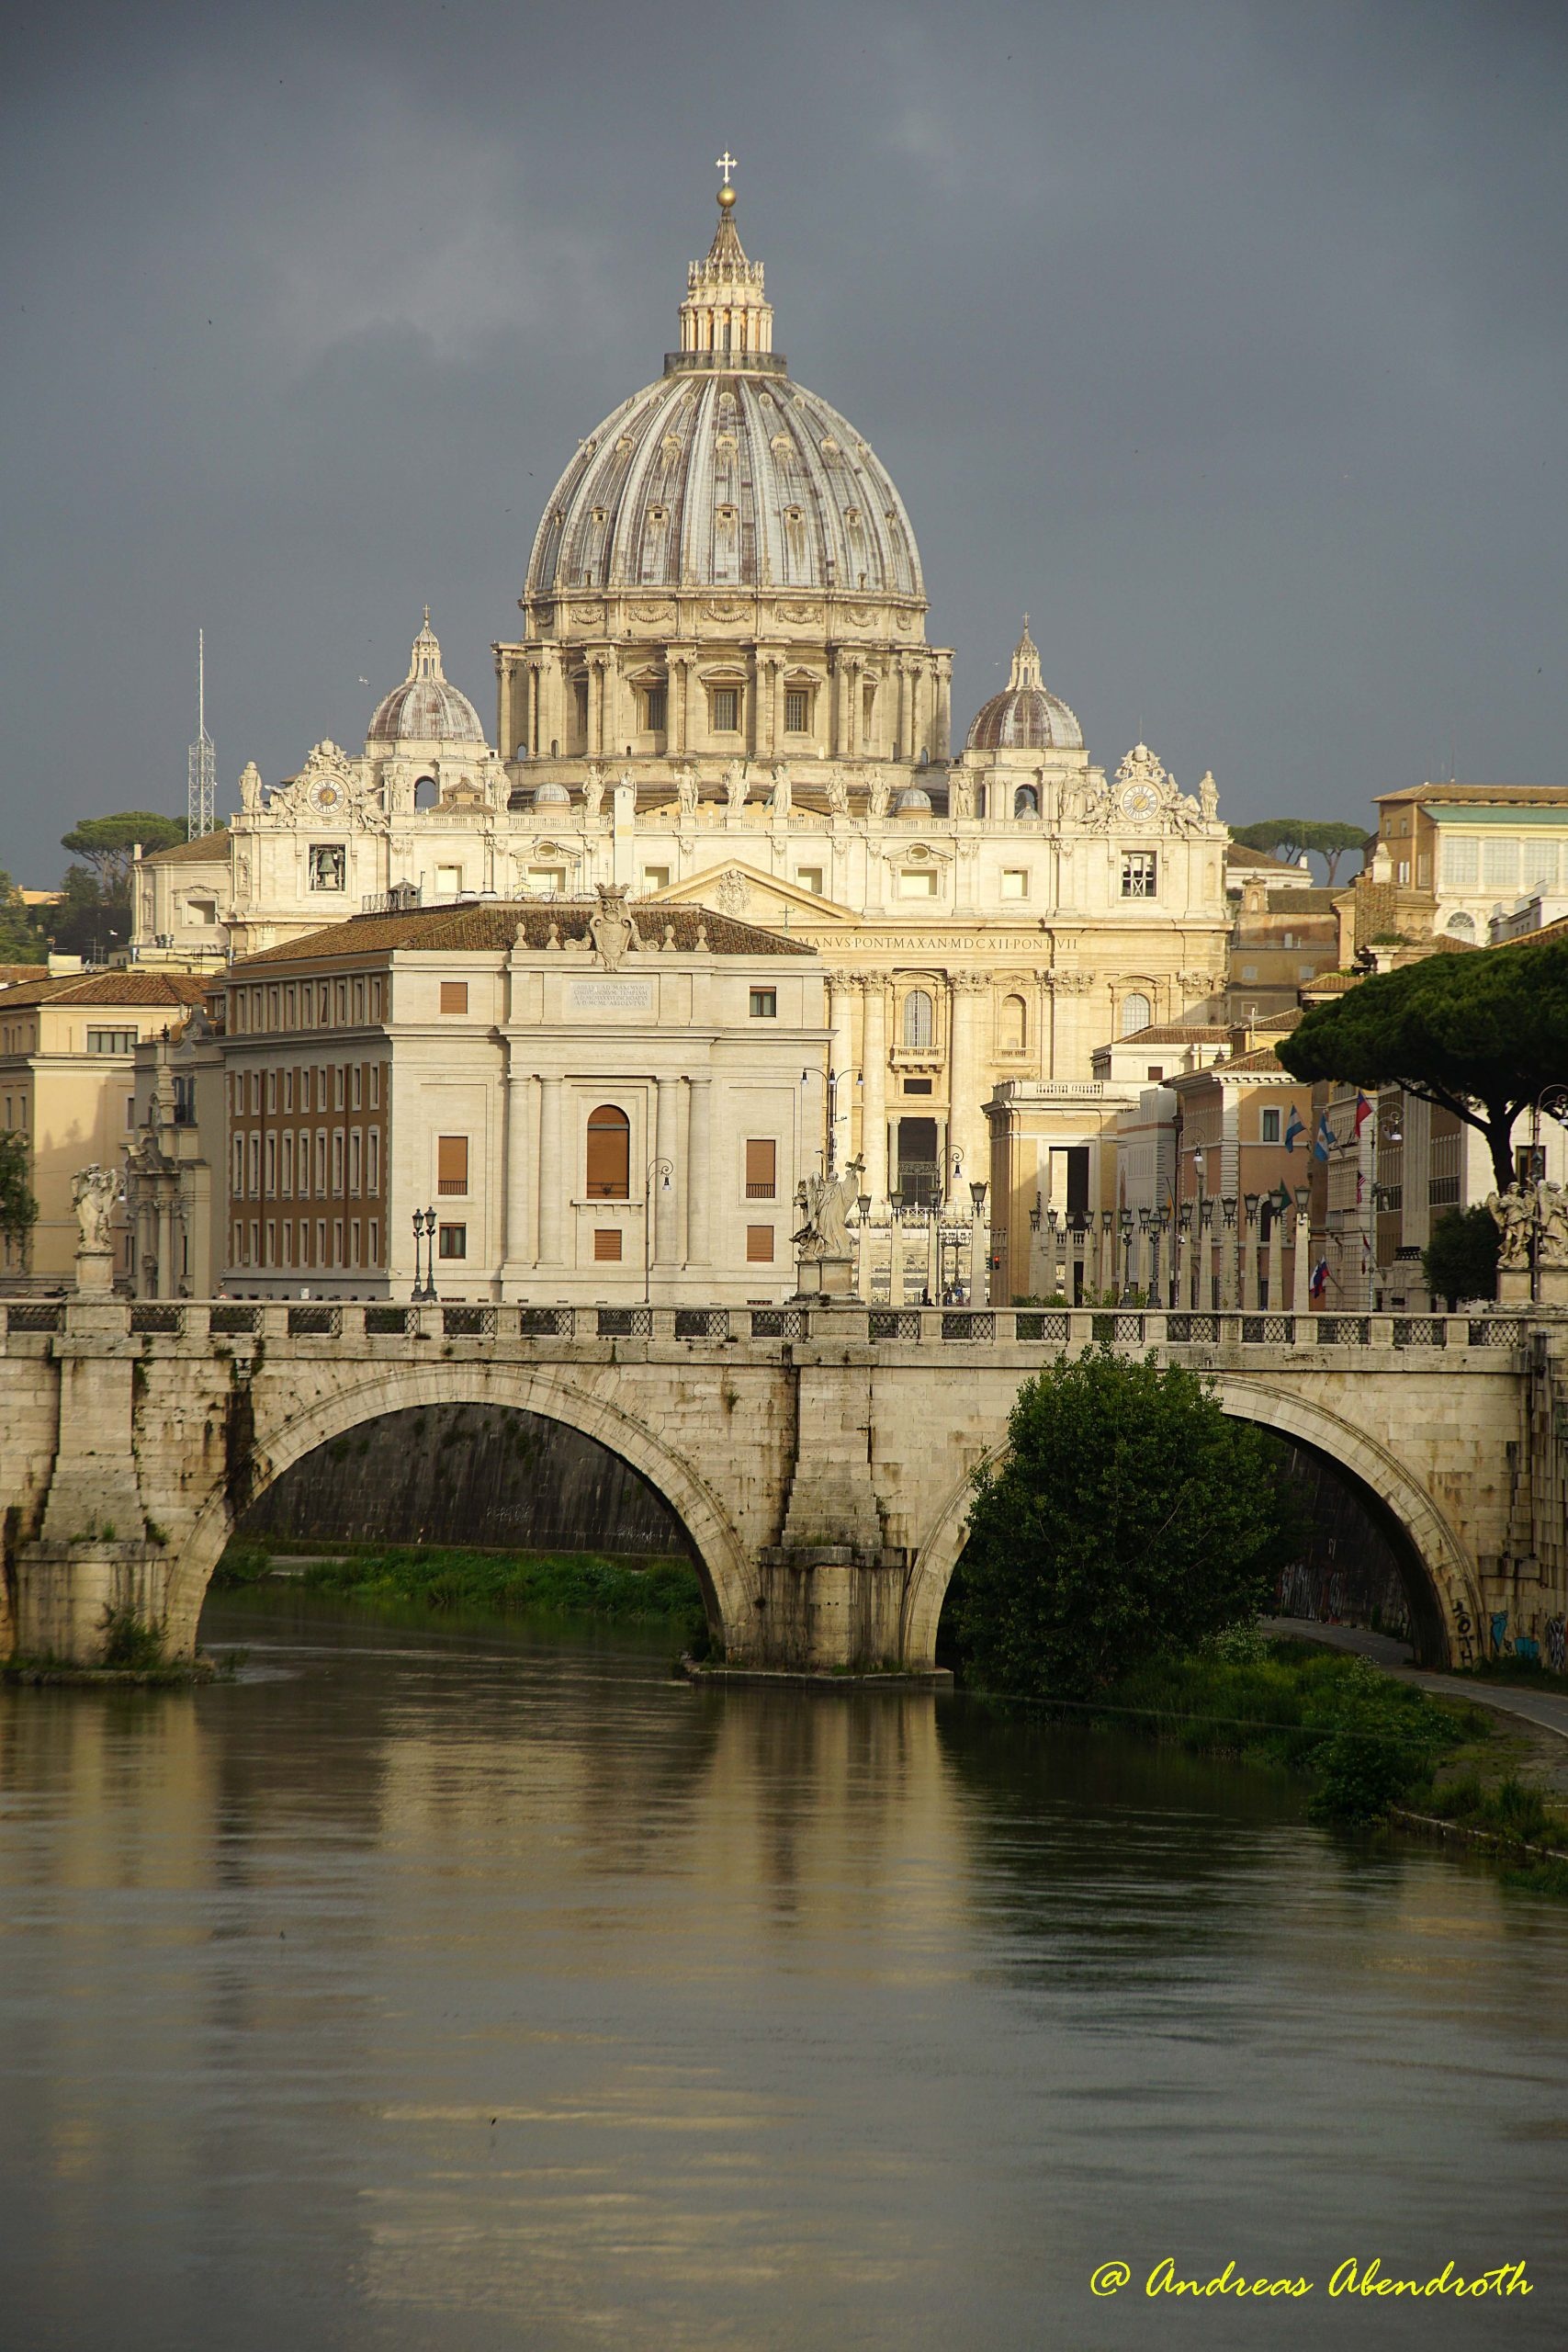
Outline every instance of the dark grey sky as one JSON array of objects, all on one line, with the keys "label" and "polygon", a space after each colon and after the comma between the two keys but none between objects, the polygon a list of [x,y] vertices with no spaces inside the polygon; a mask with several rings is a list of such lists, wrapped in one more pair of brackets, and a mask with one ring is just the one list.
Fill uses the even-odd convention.
[{"label": "dark grey sky", "polygon": [[427,597],[454,675],[494,726],[490,641],[511,632],[536,514],[580,437],[662,364],[689,257],[706,249],[719,150],[740,156],[739,226],[767,282],[793,371],[848,413],[899,481],[921,543],[935,640],[955,645],[955,726],[995,685],[1027,605],[1049,684],[1077,708],[1096,756],[1111,765],[1141,730],[1190,789],[1211,764],[1233,822],[1279,810],[1364,817],[1371,794],[1437,775],[1563,782],[1568,14],[1561,6],[1065,0],[604,0],[12,9],[4,99],[6,552],[0,862],[33,884],[59,874],[58,832],[79,814],[139,804],[182,810],[200,620],[223,807],[246,757],[276,778],[323,734],[356,747],[376,695],[399,678]]}]

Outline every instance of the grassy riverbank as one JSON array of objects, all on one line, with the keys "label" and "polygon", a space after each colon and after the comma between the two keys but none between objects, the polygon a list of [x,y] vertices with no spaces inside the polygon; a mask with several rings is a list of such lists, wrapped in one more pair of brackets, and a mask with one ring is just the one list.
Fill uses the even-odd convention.
[{"label": "grassy riverbank", "polygon": [[[413,1607],[457,1614],[592,1616],[627,1624],[662,1625],[685,1637],[704,1619],[698,1578],[688,1562],[675,1558],[630,1559],[602,1555],[490,1551],[445,1546],[334,1546],[333,1556],[302,1559],[296,1580],[306,1589],[344,1598],[356,1605]],[[250,1585],[288,1566],[290,1551],[305,1552],[304,1544],[264,1544],[241,1538],[229,1544],[214,1581],[220,1589]]]}]

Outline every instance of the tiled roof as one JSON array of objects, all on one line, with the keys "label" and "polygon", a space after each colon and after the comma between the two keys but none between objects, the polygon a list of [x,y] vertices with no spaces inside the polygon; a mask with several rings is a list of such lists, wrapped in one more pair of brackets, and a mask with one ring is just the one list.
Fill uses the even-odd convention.
[{"label": "tiled roof", "polygon": [[175,843],[166,848],[147,854],[142,860],[143,865],[193,862],[220,863],[226,861],[229,850],[230,835],[227,828],[220,828],[213,832]]},{"label": "tiled roof", "polygon": [[38,979],[45,975],[47,967],[42,962],[28,964],[0,964],[0,985],[8,989],[12,985]]},{"label": "tiled roof", "polygon": [[1233,1057],[1217,1066],[1215,1074],[1222,1076],[1242,1073],[1277,1074],[1288,1078],[1272,1047],[1263,1046]]},{"label": "tiled roof", "polygon": [[[493,901],[360,917],[260,952],[232,967],[238,977],[257,967],[385,955],[390,951],[459,952],[508,952],[518,939],[526,949],[549,948],[553,933],[558,944],[586,940],[595,901]],[[659,904],[628,907],[644,948],[658,950],[670,932],[673,947],[683,954],[697,950],[699,930],[707,951],[721,956],[816,956],[815,948],[801,941],[734,920],[695,905]]]},{"label": "tiled roof", "polygon": [[1303,998],[1343,993],[1361,984],[1364,974],[1336,971],[1328,971],[1320,974],[1311,981],[1302,984],[1297,993]]},{"label": "tiled roof", "polygon": [[124,1007],[192,1006],[201,1001],[210,982],[196,976],[133,971],[116,971],[36,980],[33,984],[5,991],[4,1001],[7,1013],[18,1006],[60,1003]]},{"label": "tiled roof", "polygon": [[1241,875],[1255,873],[1264,875],[1299,875],[1303,870],[1298,864],[1279,859],[1270,854],[1258,851],[1247,844],[1232,841],[1226,845],[1225,859],[1227,867]]},{"label": "tiled roof", "polygon": [[1148,1045],[1223,1043],[1229,1039],[1232,1025],[1227,1023],[1195,1023],[1155,1025],[1109,1042],[1112,1046],[1142,1047]]},{"label": "tiled roof", "polygon": [[1375,797],[1379,805],[1417,803],[1486,804],[1568,807],[1568,786],[1481,785],[1451,783],[1429,783]]}]

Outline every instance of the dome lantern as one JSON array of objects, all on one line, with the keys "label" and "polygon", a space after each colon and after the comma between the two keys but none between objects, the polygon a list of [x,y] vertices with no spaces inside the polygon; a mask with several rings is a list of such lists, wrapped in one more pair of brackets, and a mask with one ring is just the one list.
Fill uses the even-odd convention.
[{"label": "dome lantern", "polygon": [[1028,614],[1024,614],[1022,632],[1012,655],[1008,688],[986,701],[971,724],[966,740],[969,749],[990,751],[1083,751],[1085,739],[1077,718],[1066,703],[1043,686],[1039,651],[1029,632]]},{"label": "dome lantern", "polygon": [[439,643],[430,623],[429,605],[424,606],[423,628],[413,641],[407,678],[378,703],[367,730],[367,750],[374,752],[404,743],[485,743],[484,730],[472,703],[445,677]]}]

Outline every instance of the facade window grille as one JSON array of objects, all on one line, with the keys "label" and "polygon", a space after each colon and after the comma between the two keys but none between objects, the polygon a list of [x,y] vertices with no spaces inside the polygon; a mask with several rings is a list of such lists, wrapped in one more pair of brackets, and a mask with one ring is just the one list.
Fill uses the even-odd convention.
[{"label": "facade window grille", "polygon": [[648,688],[645,695],[645,727],[647,731],[654,733],[665,732],[667,722],[667,687],[660,684]]},{"label": "facade window grille", "polygon": [[716,733],[736,733],[739,728],[739,689],[733,687],[718,687],[712,691],[712,724]]},{"label": "facade window grille", "polygon": [[810,719],[810,695],[808,688],[786,688],[784,698],[784,727],[786,732],[803,734],[809,730]]},{"label": "facade window grille", "polygon": [[1157,860],[1156,853],[1137,852],[1123,855],[1122,869],[1122,895],[1123,899],[1154,899],[1157,890]]}]

